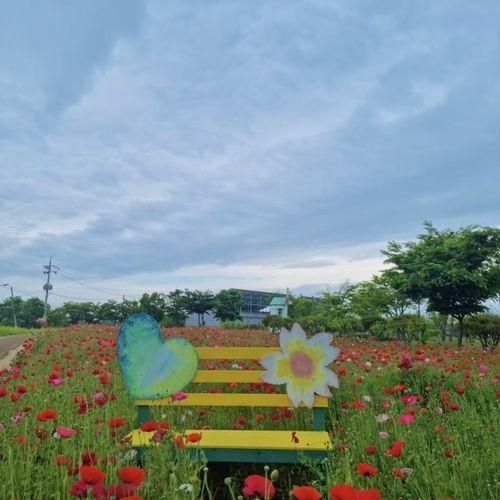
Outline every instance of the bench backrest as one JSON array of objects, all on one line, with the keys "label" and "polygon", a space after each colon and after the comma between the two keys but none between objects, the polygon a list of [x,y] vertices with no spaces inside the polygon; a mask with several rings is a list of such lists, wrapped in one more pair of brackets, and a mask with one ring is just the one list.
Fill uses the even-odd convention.
[{"label": "bench backrest", "polygon": [[[219,407],[282,407],[289,408],[291,404],[287,394],[221,393],[187,393],[185,399],[175,401],[171,398],[136,400],[134,404],[138,407],[139,417],[139,423],[149,420],[149,406],[177,406],[194,407],[198,406]],[[277,347],[273,348],[253,347],[196,347],[200,360],[259,360],[265,355],[281,351]],[[264,370],[243,370],[239,369],[223,370],[211,370],[199,369],[193,381],[195,383],[262,383],[260,378]],[[328,403],[327,398],[316,395],[313,408],[313,430],[325,430],[325,414]]]}]

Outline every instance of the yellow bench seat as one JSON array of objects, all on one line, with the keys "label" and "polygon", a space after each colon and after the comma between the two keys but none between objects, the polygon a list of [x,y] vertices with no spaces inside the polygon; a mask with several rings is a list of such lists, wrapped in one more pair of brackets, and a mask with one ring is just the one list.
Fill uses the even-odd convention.
[{"label": "yellow bench seat", "polygon": [[[333,447],[328,433],[324,431],[294,431],[293,437],[291,431],[257,430],[186,430],[182,435],[187,436],[193,433],[201,434],[201,439],[195,443],[184,441],[187,448],[228,449],[257,450],[318,451],[328,451]],[[136,447],[142,447],[157,444],[151,441],[154,432],[146,432],[136,429],[131,432],[127,437],[131,439],[131,446]]]}]

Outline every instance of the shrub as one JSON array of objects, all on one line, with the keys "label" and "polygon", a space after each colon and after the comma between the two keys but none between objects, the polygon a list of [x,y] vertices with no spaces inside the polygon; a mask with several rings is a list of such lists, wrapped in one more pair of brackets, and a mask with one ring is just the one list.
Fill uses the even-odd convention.
[{"label": "shrub", "polygon": [[484,350],[490,348],[493,350],[498,346],[500,339],[500,316],[492,314],[479,314],[466,319],[465,322],[465,327],[467,334],[474,338],[477,338],[481,343]]}]

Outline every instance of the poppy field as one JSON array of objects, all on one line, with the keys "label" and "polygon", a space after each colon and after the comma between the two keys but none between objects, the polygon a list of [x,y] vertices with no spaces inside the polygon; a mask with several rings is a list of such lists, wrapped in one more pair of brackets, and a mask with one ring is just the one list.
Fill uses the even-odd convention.
[{"label": "poppy field", "polygon": [[[328,459],[296,465],[207,464],[193,460],[185,450],[185,442],[203,439],[203,428],[289,430],[293,440],[293,431],[311,426],[311,412],[306,409],[154,408],[152,420],[144,424],[144,430],[154,430],[157,445],[146,452],[143,468],[138,466],[135,451],[128,446],[125,436],[135,427],[136,411],[127,395],[116,358],[117,328],[100,325],[80,325],[45,331],[25,343],[25,349],[8,368],[0,372],[0,499],[62,499],[66,498],[135,499],[245,498],[306,499],[489,499],[500,498],[498,421],[499,381],[498,353],[482,351],[479,345],[466,345],[460,349],[450,344],[406,345],[397,343],[338,338],[332,343],[342,351],[331,367],[339,378],[340,388],[334,391],[326,422],[334,447]],[[266,331],[201,328],[165,329],[165,336],[184,336],[196,346],[277,346],[278,337]],[[258,369],[256,362],[206,362],[205,368]],[[243,392],[237,383],[213,385],[211,392]],[[245,391],[272,392],[280,389],[266,384],[251,384]],[[200,429],[197,433],[186,435],[184,429]]]}]

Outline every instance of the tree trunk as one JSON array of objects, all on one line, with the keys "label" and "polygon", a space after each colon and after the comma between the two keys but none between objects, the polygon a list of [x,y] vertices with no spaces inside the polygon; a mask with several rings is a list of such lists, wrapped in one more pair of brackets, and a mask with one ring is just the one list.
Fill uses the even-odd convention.
[{"label": "tree trunk", "polygon": [[459,319],[458,317],[459,327],[459,332],[457,344],[458,347],[461,347],[462,345],[464,334],[464,319],[465,318],[461,317]]},{"label": "tree trunk", "polygon": [[448,321],[448,317],[447,315],[444,324],[441,329],[441,341],[444,343],[446,341],[446,337]]}]

